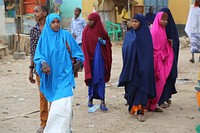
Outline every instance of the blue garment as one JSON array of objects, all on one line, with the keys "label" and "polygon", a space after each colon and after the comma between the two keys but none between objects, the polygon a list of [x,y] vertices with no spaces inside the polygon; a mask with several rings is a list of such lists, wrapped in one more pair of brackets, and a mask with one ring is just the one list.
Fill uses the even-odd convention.
[{"label": "blue garment", "polygon": [[147,104],[148,96],[146,92],[141,91],[141,88],[140,87],[142,83],[142,79],[141,81],[142,76],[140,70],[138,62],[138,57],[136,53],[134,63],[134,68],[133,66],[134,70],[132,74],[133,78],[133,79],[125,85],[125,93],[124,97],[127,101],[127,103],[129,106],[128,111],[129,109],[129,113],[130,112],[133,106],[142,105],[143,108],[145,108]]},{"label": "blue garment", "polygon": [[71,27],[71,33],[76,35],[76,40],[78,44],[82,43],[82,33],[87,24],[85,20],[83,19],[85,18],[80,17],[76,18],[74,17],[72,18]]},{"label": "blue garment", "polygon": [[94,57],[92,65],[92,78],[89,84],[88,91],[88,95],[90,100],[91,98],[104,100],[105,96],[105,79],[104,81],[105,72],[104,61],[101,49],[101,46],[99,45],[106,45],[104,44],[100,44],[100,42],[98,42],[95,49]]},{"label": "blue garment", "polygon": [[151,35],[145,18],[142,14],[136,14],[133,19],[137,19],[140,23],[140,27],[138,29],[134,30],[133,28],[126,34],[123,45],[122,49],[123,65],[122,71],[120,77],[118,86],[125,86],[125,100],[126,98],[128,105],[129,103],[129,112],[133,106],[141,105],[145,107],[149,98],[153,98],[156,97],[155,82],[154,78],[153,53],[153,47]]},{"label": "blue garment", "polygon": [[173,47],[174,55],[174,59],[171,71],[166,82],[163,92],[158,104],[160,104],[159,105],[163,103],[167,100],[171,98],[171,95],[177,93],[175,86],[177,75],[178,77],[178,70],[177,66],[178,64],[179,48],[179,44],[180,46],[178,31],[172,15],[169,9],[167,8],[163,8],[159,10],[161,11],[159,12],[164,12],[168,14],[168,23],[166,27],[166,31],[167,37],[168,39],[172,39],[173,43]]},{"label": "blue garment", "polygon": [[154,13],[149,13],[151,12],[145,14],[147,15],[145,16],[148,23],[149,24],[153,24],[154,18],[155,20],[156,14]]},{"label": "blue garment", "polygon": [[[40,83],[41,81],[40,88],[41,92],[43,93],[47,100],[51,102],[65,97],[72,96],[73,92],[72,88],[75,88],[74,74],[73,71],[71,58],[66,46],[67,41],[70,48],[72,57],[77,59],[83,62],[84,58],[82,51],[70,33],[66,31],[61,29],[57,32],[53,31],[50,26],[51,22],[56,18],[60,21],[60,17],[56,14],[52,13],[47,16],[45,25],[37,45],[34,61],[36,65],[36,70],[40,78]],[[45,74],[41,69],[42,65],[40,64],[44,61],[49,65],[51,70],[50,74]]]}]

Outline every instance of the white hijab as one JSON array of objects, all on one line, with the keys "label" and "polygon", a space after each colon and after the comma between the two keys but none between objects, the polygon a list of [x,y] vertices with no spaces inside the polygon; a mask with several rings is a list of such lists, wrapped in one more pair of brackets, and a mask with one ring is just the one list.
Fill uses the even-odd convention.
[{"label": "white hijab", "polygon": [[200,33],[200,8],[198,7],[194,7],[194,5],[192,5],[190,9],[187,21],[185,28],[185,31],[189,37],[191,37],[191,33]]}]

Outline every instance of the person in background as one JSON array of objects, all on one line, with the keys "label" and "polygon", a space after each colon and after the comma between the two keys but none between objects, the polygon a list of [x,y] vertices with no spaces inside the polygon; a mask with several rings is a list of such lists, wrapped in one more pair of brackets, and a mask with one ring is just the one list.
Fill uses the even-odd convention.
[{"label": "person in background", "polygon": [[74,14],[75,15],[72,19],[71,24],[71,32],[76,41],[79,45],[81,48],[82,46],[82,33],[87,24],[86,25],[86,21],[80,16],[81,12],[81,9],[77,7],[76,9],[75,7]]},{"label": "person in background", "polygon": [[152,6],[149,7],[149,11],[148,14],[147,12],[145,16],[149,26],[151,27],[151,25],[152,25],[154,20],[156,16],[156,14],[152,11],[154,11],[154,7]]},{"label": "person in background", "polygon": [[163,12],[160,12],[157,14],[151,29],[151,34],[153,42],[154,54],[154,71],[156,87],[156,95],[157,97],[150,100],[149,99],[148,106],[148,110],[151,111],[159,112],[163,112],[163,110],[162,109],[158,107],[158,103],[162,95],[167,79],[169,76],[172,69],[172,65],[174,60],[174,54],[172,46],[173,44],[172,40],[168,39],[167,36],[166,31],[166,27],[168,23],[168,14]]},{"label": "person in background", "polygon": [[137,114],[137,119],[141,122],[145,121],[144,113],[148,102],[148,99],[156,97],[156,93],[154,76],[154,72],[153,49],[153,45],[150,31],[148,27],[148,25],[145,18],[142,14],[136,14],[133,18],[132,22],[133,28],[128,31],[125,37],[125,39],[122,47],[123,67],[120,77],[118,87],[124,86],[125,88],[125,98],[129,107],[128,110],[132,115]]},{"label": "person in background", "polygon": [[[35,52],[34,61],[36,65],[36,70],[40,78],[41,83],[40,86],[40,90],[44,95],[49,102],[53,102],[51,104],[49,115],[46,126],[43,133],[70,133],[71,131],[72,108],[73,100],[73,90],[75,87],[74,73],[76,73],[80,68],[81,64],[84,60],[84,56],[81,49],[78,45],[75,40],[72,36],[70,32],[61,29],[60,23],[60,16],[54,13],[47,16],[45,25],[39,40],[38,45]],[[72,59],[74,59],[74,63],[73,64]]]},{"label": "person in background", "polygon": [[126,2],[124,5],[124,9],[123,7],[121,14],[122,22],[122,27],[123,35],[125,36],[128,30],[128,21],[130,21],[129,13],[128,9],[128,5]]},{"label": "person in background", "polygon": [[[192,56],[190,60],[191,63],[194,63],[195,62],[194,53],[200,53],[200,0],[195,0],[195,1],[194,5],[191,6],[188,17],[185,29],[185,31],[190,39],[190,49]],[[200,55],[199,57],[199,63],[200,61]]]},{"label": "person in background", "polygon": [[174,58],[172,68],[170,73],[167,79],[162,95],[158,103],[159,106],[163,108],[169,107],[170,103],[171,105],[171,100],[169,99],[173,96],[172,95],[177,93],[175,83],[176,85],[176,80],[178,76],[178,64],[179,48],[179,44],[180,46],[178,31],[174,20],[169,8],[163,8],[159,10],[161,11],[159,12],[164,12],[168,14],[168,23],[166,27],[166,29],[167,39],[172,41],[172,46],[174,54]]},{"label": "person in background", "polygon": [[[38,75],[35,71],[35,65],[33,61],[33,60],[35,53],[35,52],[39,38],[45,24],[46,17],[48,14],[48,9],[47,7],[42,5],[37,5],[39,6],[35,6],[34,11],[34,16],[37,23],[34,27],[31,28],[30,33],[30,57],[29,76],[29,80],[31,83],[35,83],[37,79],[38,87],[40,87],[40,79]],[[40,126],[37,131],[37,133],[42,133],[46,125],[47,120],[48,116],[48,102],[44,96],[39,89],[40,97],[40,122],[41,120]],[[33,78],[34,72],[36,75],[36,80]]]},{"label": "person in background", "polygon": [[97,99],[101,100],[100,108],[102,111],[106,111],[109,109],[106,107],[105,100],[105,83],[109,81],[110,80],[110,76],[112,61],[112,54],[110,38],[105,30],[100,18],[99,13],[98,15],[96,12],[92,13],[88,16],[88,18],[89,22],[83,32],[83,50],[85,58],[84,64],[85,76],[85,82],[88,87],[88,107],[92,107],[93,105],[93,99]]}]

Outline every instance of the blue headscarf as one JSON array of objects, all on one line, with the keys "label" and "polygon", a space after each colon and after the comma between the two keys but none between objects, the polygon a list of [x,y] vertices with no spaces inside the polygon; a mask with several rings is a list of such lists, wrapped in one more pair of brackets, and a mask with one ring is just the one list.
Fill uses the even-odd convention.
[{"label": "blue headscarf", "polygon": [[[78,59],[83,62],[84,58],[82,51],[72,36],[68,31],[63,30],[60,28],[57,32],[53,30],[52,29],[50,25],[51,25],[51,23],[54,19],[58,19],[60,22],[60,17],[56,14],[52,13],[47,16],[45,25],[41,35],[39,39],[35,54],[34,61],[36,65],[36,70],[40,78],[41,83],[40,85],[40,89],[42,93],[43,93],[47,100],[51,102],[55,100],[73,95],[73,91],[72,90],[75,86],[74,75],[72,67],[72,63],[69,52],[68,51],[66,46],[66,42],[67,42],[70,48],[72,57]],[[42,65],[40,64],[44,61],[46,61],[46,63],[50,66],[51,70],[50,74],[45,74],[41,69]]]},{"label": "blue headscarf", "polygon": [[146,93],[151,97],[155,97],[156,96],[155,87],[154,75],[153,58],[153,47],[151,35],[148,26],[147,22],[145,18],[142,14],[136,14],[133,18],[137,20],[140,22],[140,26],[138,29],[134,30],[133,28],[129,30],[125,37],[122,49],[123,64],[123,68],[120,77],[118,86],[124,86],[132,80],[133,80],[134,62],[134,61],[137,55],[141,76],[140,81],[140,90]]},{"label": "blue headscarf", "polygon": [[167,8],[163,8],[159,10],[161,11],[159,12],[164,12],[168,14],[168,23],[166,27],[166,31],[167,37],[168,39],[172,39],[173,43],[173,46],[172,46],[174,54],[174,58],[172,68],[170,74],[167,79],[166,84],[165,84],[163,92],[158,104],[160,105],[164,103],[165,101],[170,99],[172,94],[173,94],[177,93],[175,85],[177,76],[178,76],[178,70],[177,66],[178,64],[179,48],[179,44],[180,46],[178,31],[172,15],[169,9]]}]

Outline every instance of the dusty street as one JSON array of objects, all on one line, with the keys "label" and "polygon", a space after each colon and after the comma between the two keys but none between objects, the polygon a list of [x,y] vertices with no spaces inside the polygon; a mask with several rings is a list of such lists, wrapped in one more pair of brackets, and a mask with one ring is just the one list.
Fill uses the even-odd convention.
[{"label": "dusty street", "polygon": [[[75,90],[74,105],[74,112],[73,125],[72,125],[74,133],[195,133],[195,128],[200,122],[200,113],[197,109],[196,94],[194,88],[197,84],[198,75],[200,63],[198,62],[191,64],[189,61],[191,55],[189,48],[181,49],[180,51],[179,66],[179,76],[177,82],[177,88],[178,94],[174,95],[172,99],[172,104],[169,108],[164,110],[164,113],[160,113],[146,112],[146,121],[143,123],[137,121],[134,116],[133,116],[128,113],[125,99],[123,98],[124,90],[123,88],[117,88],[117,83],[122,66],[121,51],[121,46],[118,45],[113,47],[113,59],[112,76],[110,81],[107,85],[106,92],[106,100],[109,111],[105,113],[98,110],[94,113],[88,113],[87,100],[87,88],[83,81],[83,72],[79,73],[79,78],[76,79],[77,87]],[[39,125],[39,95],[37,85],[29,83],[28,76],[29,56],[24,60],[13,60],[12,56],[1,59],[0,62],[0,133],[35,133]],[[99,104],[101,101],[94,101],[95,104]],[[196,56],[196,62],[198,59],[197,54]]]}]

